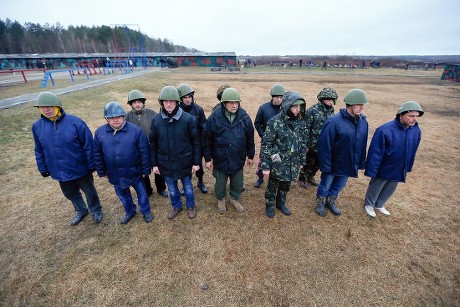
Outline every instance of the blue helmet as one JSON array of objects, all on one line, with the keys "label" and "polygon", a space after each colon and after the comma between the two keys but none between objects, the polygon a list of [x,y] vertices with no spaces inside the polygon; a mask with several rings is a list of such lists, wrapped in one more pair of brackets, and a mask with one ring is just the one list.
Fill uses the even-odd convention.
[{"label": "blue helmet", "polygon": [[109,118],[121,116],[125,116],[126,114],[125,110],[122,107],[118,102],[109,102],[105,105],[104,110],[104,118]]}]

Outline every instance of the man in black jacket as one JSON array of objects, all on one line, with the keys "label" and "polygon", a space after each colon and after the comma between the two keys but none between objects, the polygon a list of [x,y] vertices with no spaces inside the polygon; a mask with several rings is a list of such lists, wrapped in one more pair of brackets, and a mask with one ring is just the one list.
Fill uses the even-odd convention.
[{"label": "man in black jacket", "polygon": [[182,209],[182,203],[181,194],[178,188],[178,180],[181,180],[185,192],[187,212],[190,219],[193,219],[196,215],[195,202],[193,187],[191,181],[192,174],[199,170],[201,159],[201,139],[194,118],[179,107],[180,98],[177,89],[172,86],[166,86],[161,90],[159,100],[161,107],[161,112],[153,117],[150,132],[150,143],[152,172],[164,176],[168,187],[172,208],[168,215],[168,219],[172,219],[176,217]]},{"label": "man in black jacket", "polygon": [[[283,96],[286,92],[284,86],[281,84],[274,84],[271,89],[270,94],[272,98],[271,100],[261,105],[258,110],[254,123],[255,128],[261,140],[262,140],[269,119],[270,119],[277,114],[280,113]],[[264,176],[263,175],[261,165],[261,159],[259,159],[258,167],[256,173],[258,179],[254,183],[254,187],[258,188],[262,185]]]},{"label": "man in black jacket", "polygon": [[213,171],[213,175],[216,179],[215,188],[215,194],[218,201],[218,210],[222,215],[226,210],[225,197],[227,193],[226,186],[228,178],[230,178],[230,202],[240,214],[245,209],[239,202],[243,188],[243,167],[246,161],[248,166],[252,166],[255,153],[254,136],[254,128],[251,119],[245,110],[240,107],[240,94],[233,88],[226,88],[222,95],[221,103],[208,118],[203,135],[203,153],[206,163],[208,169]]},{"label": "man in black jacket", "polygon": [[[186,112],[194,117],[200,135],[201,137],[206,121],[206,117],[203,108],[197,104],[194,100],[194,95],[195,91],[187,84],[181,84],[178,89],[178,92],[181,100],[180,107]],[[208,190],[203,181],[204,171],[200,160],[200,169],[196,172],[196,176],[198,179],[197,187],[198,187],[201,193],[206,194]]]}]

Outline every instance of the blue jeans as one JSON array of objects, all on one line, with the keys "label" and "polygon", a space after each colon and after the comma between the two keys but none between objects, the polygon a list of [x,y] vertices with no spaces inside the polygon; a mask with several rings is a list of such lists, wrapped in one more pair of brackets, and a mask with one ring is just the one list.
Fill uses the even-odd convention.
[{"label": "blue jeans", "polygon": [[[171,203],[174,209],[181,209],[183,205],[182,203],[181,194],[178,187],[178,181],[170,177],[164,176],[169,191]],[[195,204],[194,192],[192,183],[191,179],[193,179],[191,175],[185,177],[180,179],[182,183],[184,189],[186,201],[186,208],[194,208]]]},{"label": "blue jeans", "polygon": [[[69,181],[64,181],[66,182],[59,181],[60,186],[61,190],[66,198],[71,201],[77,214],[84,215],[82,214],[87,214],[88,210],[93,214],[102,212],[102,208],[100,202],[97,191],[94,185],[94,179],[92,173],[90,173],[82,177]],[[79,190],[84,191],[88,205],[87,207]]]},{"label": "blue jeans", "polygon": [[334,175],[330,173],[321,173],[321,180],[318,187],[317,192],[317,196],[327,197],[328,196],[338,196],[339,192],[346,186],[347,181],[349,177],[347,176],[340,176]]},{"label": "blue jeans", "polygon": [[[136,210],[136,205],[134,204],[130,189],[130,187],[124,188],[124,189],[119,186],[115,185],[114,184],[114,188],[117,195],[122,203],[127,216],[131,216],[135,214]],[[139,179],[132,187],[134,188],[137,194],[140,211],[143,215],[150,213],[151,211],[149,199],[143,179]]]}]

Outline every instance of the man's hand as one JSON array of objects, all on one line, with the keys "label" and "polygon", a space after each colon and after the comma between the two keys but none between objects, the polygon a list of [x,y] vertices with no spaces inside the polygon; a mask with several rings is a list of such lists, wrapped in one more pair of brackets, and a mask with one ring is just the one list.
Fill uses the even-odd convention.
[{"label": "man's hand", "polygon": [[270,170],[262,170],[263,176],[267,179],[268,178],[270,174]]},{"label": "man's hand", "polygon": [[246,163],[250,168],[254,163],[253,159],[247,159],[247,163]]},{"label": "man's hand", "polygon": [[153,166],[155,167],[152,167],[152,173],[156,174],[160,174],[159,168],[157,166]]},{"label": "man's hand", "polygon": [[198,165],[193,165],[192,168],[192,174],[195,174],[200,168],[200,166]]},{"label": "man's hand", "polygon": [[210,161],[205,163],[206,168],[210,170],[213,170],[213,162],[212,160]]}]

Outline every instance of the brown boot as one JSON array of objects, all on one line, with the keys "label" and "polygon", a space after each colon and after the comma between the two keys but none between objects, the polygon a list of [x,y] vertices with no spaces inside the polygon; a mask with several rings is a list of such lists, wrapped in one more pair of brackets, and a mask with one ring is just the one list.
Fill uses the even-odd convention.
[{"label": "brown boot", "polygon": [[226,205],[225,198],[224,198],[220,200],[218,200],[218,210],[220,214],[224,214],[226,210]]},{"label": "brown boot", "polygon": [[239,201],[235,200],[232,198],[230,198],[230,203],[233,205],[237,212],[241,213],[245,210],[241,203]]}]

